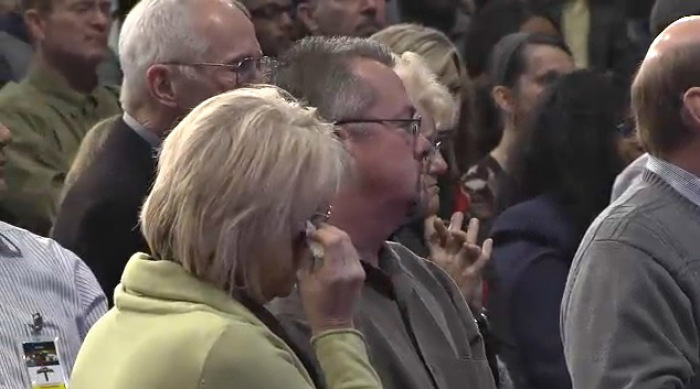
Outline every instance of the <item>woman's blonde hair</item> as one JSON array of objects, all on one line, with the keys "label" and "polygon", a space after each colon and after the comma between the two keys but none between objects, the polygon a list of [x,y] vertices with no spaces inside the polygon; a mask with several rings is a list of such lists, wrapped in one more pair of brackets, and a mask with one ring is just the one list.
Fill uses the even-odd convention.
[{"label": "woman's blonde hair", "polygon": [[[303,107],[281,89],[269,86],[239,89],[208,99],[192,111],[166,138],[159,157],[157,178],[141,212],[142,231],[155,258],[176,261],[195,276],[230,291],[236,288],[247,288],[253,297],[263,296],[260,283],[261,267],[271,265],[263,263],[292,257],[292,239],[305,228],[304,222],[333,198],[349,168],[350,159],[340,141],[335,138],[332,125],[320,120],[313,109]],[[291,262],[273,265],[292,268]]]},{"label": "woman's blonde hair", "polygon": [[415,53],[410,52],[406,52],[396,57],[394,70],[399,76],[403,82],[409,96],[413,103],[423,108],[434,121],[437,131],[442,130],[453,129],[456,124],[458,113],[458,106],[456,100],[450,93],[447,88],[438,82],[436,76],[425,63],[421,56]]},{"label": "woman's blonde hair", "polygon": [[458,95],[457,90],[461,90],[466,79],[466,72],[463,62],[454,45],[445,34],[432,28],[416,24],[397,24],[388,27],[374,34],[369,38],[384,44],[393,52],[400,55],[406,52],[413,52],[421,56],[427,65],[438,78],[439,82],[450,90],[452,94]]}]

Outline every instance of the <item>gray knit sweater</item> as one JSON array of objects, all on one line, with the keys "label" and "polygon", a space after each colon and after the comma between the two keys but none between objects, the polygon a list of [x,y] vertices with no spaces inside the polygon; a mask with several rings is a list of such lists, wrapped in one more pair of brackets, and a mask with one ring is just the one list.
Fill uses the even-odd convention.
[{"label": "gray knit sweater", "polygon": [[562,333],[567,364],[571,374],[574,389],[643,389],[700,388],[700,229],[700,207],[683,197],[654,173],[645,170],[642,183],[608,208],[593,224],[586,235],[574,260],[565,291],[562,309]]}]

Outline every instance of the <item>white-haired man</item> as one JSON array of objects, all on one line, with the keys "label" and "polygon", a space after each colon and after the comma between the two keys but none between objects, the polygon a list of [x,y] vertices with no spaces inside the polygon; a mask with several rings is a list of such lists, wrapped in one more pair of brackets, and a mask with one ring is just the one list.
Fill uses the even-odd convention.
[{"label": "white-haired man", "polygon": [[[386,389],[444,389],[460,387],[493,388],[494,382],[485,354],[483,340],[461,290],[449,276],[435,264],[419,257],[401,245],[385,242],[398,228],[423,212],[436,194],[435,175],[445,171],[445,163],[435,160],[435,132],[426,135],[420,131],[424,120],[407,94],[402,81],[392,68],[395,64],[392,54],[381,44],[366,39],[313,37],[302,40],[284,55],[275,75],[275,82],[291,93],[317,107],[319,115],[338,124],[338,135],[354,159],[355,175],[353,180],[345,185],[332,202],[333,212],[328,222],[349,234],[365,268],[366,279],[354,322],[365,336],[371,361]],[[308,350],[309,327],[303,318],[299,295],[294,293],[289,297],[272,303],[271,308],[299,343],[305,342]],[[450,236],[452,264],[467,264],[473,261],[473,246]],[[450,230],[459,229],[459,220],[453,220]]]},{"label": "white-haired man", "polygon": [[93,160],[67,192],[52,233],[61,244],[77,253],[91,267],[106,293],[110,296],[118,283],[127,260],[135,252],[149,250],[137,227],[139,210],[155,174],[155,154],[163,138],[186,113],[204,100],[225,91],[259,80],[262,55],[252,23],[242,5],[233,0],[143,0],[134,7],[125,20],[120,34],[119,53],[124,73],[121,97],[124,115],[114,121],[113,126],[100,126],[105,133],[103,142]]}]

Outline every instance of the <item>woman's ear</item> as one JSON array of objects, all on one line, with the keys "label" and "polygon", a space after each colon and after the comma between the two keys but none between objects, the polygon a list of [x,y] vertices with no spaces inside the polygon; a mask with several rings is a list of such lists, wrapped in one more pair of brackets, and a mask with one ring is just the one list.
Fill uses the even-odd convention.
[{"label": "woman's ear", "polygon": [[500,85],[494,87],[491,92],[491,95],[497,107],[502,111],[511,114],[513,114],[515,110],[514,107],[512,92],[510,88]]}]

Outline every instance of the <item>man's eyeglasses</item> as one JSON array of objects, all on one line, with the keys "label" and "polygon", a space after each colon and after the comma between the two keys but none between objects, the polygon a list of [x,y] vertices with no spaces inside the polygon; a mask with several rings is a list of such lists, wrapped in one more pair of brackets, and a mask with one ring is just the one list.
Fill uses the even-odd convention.
[{"label": "man's eyeglasses", "polygon": [[416,116],[415,118],[407,119],[352,119],[342,120],[335,122],[336,125],[353,124],[370,123],[374,123],[383,125],[392,124],[404,130],[409,133],[412,137],[416,138],[420,134],[420,130],[422,123],[422,116]]},{"label": "man's eyeglasses", "polygon": [[234,73],[236,78],[236,83],[238,86],[258,82],[261,75],[267,74],[271,68],[273,63],[272,59],[263,55],[262,57],[246,57],[234,63],[218,63],[200,62],[190,63],[173,61],[161,63],[164,65],[169,65],[195,67],[219,67],[224,68]]}]

